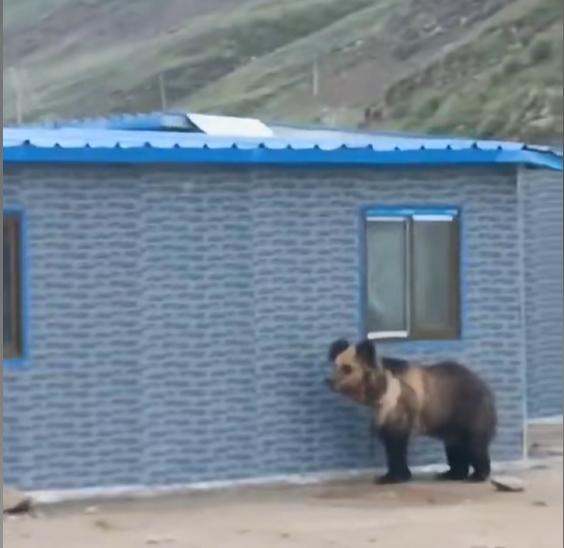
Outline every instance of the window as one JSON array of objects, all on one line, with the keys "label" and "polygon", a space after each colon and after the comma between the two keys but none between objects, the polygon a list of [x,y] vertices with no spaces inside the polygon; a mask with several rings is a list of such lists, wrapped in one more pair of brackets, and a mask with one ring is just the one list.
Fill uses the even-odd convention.
[{"label": "window", "polygon": [[460,335],[459,224],[459,212],[455,209],[425,209],[377,208],[366,211],[365,220],[365,255],[366,259],[364,287],[365,291],[365,328],[370,338],[381,339],[457,339]]},{"label": "window", "polygon": [[3,223],[3,359],[22,357],[22,328],[21,293],[20,250],[20,220],[18,216],[4,214]]}]

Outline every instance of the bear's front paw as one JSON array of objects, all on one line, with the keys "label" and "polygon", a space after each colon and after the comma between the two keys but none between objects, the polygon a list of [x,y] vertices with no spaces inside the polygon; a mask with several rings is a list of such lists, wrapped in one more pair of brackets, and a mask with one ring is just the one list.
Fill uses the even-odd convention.
[{"label": "bear's front paw", "polygon": [[381,485],[402,483],[411,480],[412,476],[411,472],[408,470],[397,472],[389,472],[382,476],[378,476],[374,478],[374,483],[377,485]]}]

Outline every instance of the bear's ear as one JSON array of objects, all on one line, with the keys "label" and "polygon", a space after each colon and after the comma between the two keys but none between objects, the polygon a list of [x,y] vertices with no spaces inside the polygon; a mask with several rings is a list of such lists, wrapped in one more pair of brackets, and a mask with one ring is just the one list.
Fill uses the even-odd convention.
[{"label": "bear's ear", "polygon": [[328,355],[328,359],[332,362],[343,352],[350,346],[349,342],[345,339],[338,339],[331,344],[329,350]]},{"label": "bear's ear", "polygon": [[357,344],[355,348],[356,357],[364,364],[371,367],[376,367],[377,363],[376,356],[376,352],[375,348],[373,344],[369,339],[365,339]]}]

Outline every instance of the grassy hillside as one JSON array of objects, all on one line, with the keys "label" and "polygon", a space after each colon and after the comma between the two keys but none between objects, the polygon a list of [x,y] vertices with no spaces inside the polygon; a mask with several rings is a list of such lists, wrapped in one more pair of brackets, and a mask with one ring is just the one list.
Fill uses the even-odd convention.
[{"label": "grassy hillside", "polygon": [[329,0],[67,0],[4,0],[4,95],[5,121],[14,122],[17,113],[15,90],[19,90],[24,121],[127,111],[145,111],[162,108],[160,81],[163,85],[168,108],[257,115],[269,119],[386,128],[501,136],[539,140],[562,139],[562,0]]},{"label": "grassy hillside", "polygon": [[477,133],[484,136],[507,135],[518,138],[540,139],[561,136],[562,132],[562,8],[560,0],[526,1],[514,5],[487,24],[475,37],[392,86],[379,106],[389,119],[396,121],[403,127],[418,127],[425,130],[441,132],[454,130],[461,133]]}]

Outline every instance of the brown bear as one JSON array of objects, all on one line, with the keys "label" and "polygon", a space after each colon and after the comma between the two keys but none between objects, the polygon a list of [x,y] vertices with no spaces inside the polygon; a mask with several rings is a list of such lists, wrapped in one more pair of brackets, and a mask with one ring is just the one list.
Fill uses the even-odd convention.
[{"label": "brown bear", "polygon": [[[484,381],[468,368],[453,361],[445,361],[426,366],[395,358],[379,357],[373,344],[369,339],[353,345],[341,338],[332,344],[329,351],[329,359],[334,365],[333,375],[327,380],[331,389],[349,397],[358,403],[372,408],[378,435],[385,448],[388,471],[384,476],[376,479],[377,483],[395,483],[409,480],[411,476],[407,461],[408,442],[412,435],[424,435],[444,442],[449,470],[438,475],[438,479],[455,480],[486,481],[490,474],[489,447],[495,435],[496,427],[496,415],[494,395]],[[471,466],[474,472],[469,476]]]}]

